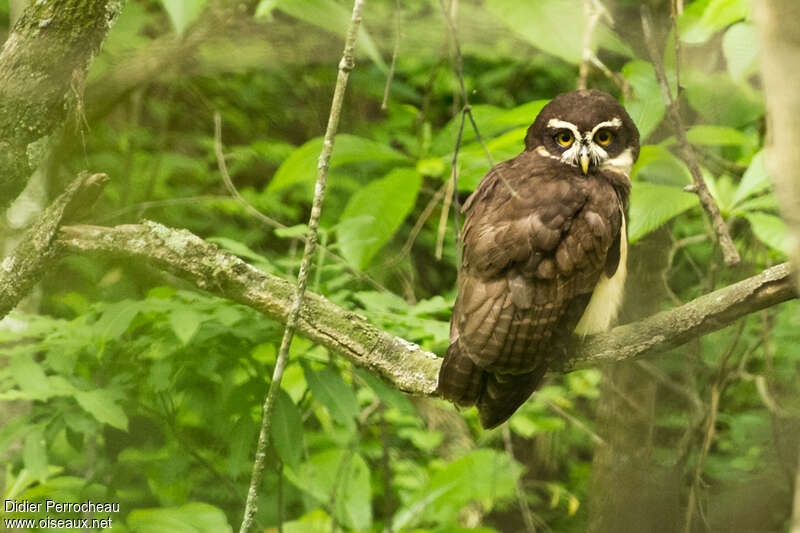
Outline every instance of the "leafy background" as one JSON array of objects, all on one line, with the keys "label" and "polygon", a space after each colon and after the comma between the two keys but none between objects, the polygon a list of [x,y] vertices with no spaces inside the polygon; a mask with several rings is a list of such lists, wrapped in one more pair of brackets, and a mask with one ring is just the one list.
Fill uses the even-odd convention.
[{"label": "leafy background", "polygon": [[[239,525],[264,396],[283,329],[247,308],[203,294],[160,272],[107,258],[67,257],[44,281],[35,296],[3,323],[0,339],[0,454],[3,499],[120,502],[115,531],[230,531]],[[350,4],[336,0],[261,0],[253,19],[241,20],[238,29],[194,40],[210,10],[204,0],[130,0],[93,66],[86,94],[86,125],[59,143],[43,171],[43,189],[53,198],[81,168],[107,172],[113,180],[89,220],[111,226],[148,218],[197,233],[264,270],[292,280],[296,274],[319,151]],[[294,533],[330,531],[521,531],[527,513],[546,531],[586,531],[590,519],[592,462],[601,436],[614,429],[598,423],[604,383],[614,383],[599,368],[555,376],[510,419],[507,432],[480,430],[474,410],[461,411],[434,399],[410,398],[305,339],[297,338],[278,399],[257,520],[261,530]],[[369,1],[366,6],[358,53],[333,156],[321,231],[324,248],[319,251],[310,288],[395,334],[442,354],[446,348],[457,261],[452,224],[438,191],[446,191],[460,119],[460,101],[451,40],[438,1]],[[707,181],[744,259],[741,267],[724,269],[696,197],[681,190],[692,181],[666,122],[661,95],[640,34],[637,2],[609,0],[591,41],[596,56],[621,76],[625,89],[593,68],[588,84],[620,96],[642,133],[642,152],[634,169],[630,221],[633,260],[653,243],[670,253],[659,269],[664,309],[784,261],[785,233],[764,162],[764,105],[758,75],[758,46],[749,0],[688,1],[676,27],[683,54],[678,73],[667,2],[654,2],[670,81],[674,85]],[[791,302],[743,319],[734,326],[650,361],[657,401],[648,416],[648,458],[675,474],[679,501],[696,498],[703,513],[690,531],[788,531],[798,439],[798,304]],[[464,77],[476,123],[495,162],[518,154],[527,127],[547,100],[576,86],[585,17],[581,0],[463,0],[457,8]],[[462,202],[491,165],[468,123],[458,157],[458,189]],[[224,149],[233,180],[246,201],[282,225],[280,230],[256,220],[226,192],[214,155],[213,113],[221,113]],[[400,30],[398,56],[385,110],[381,105],[397,26]],[[0,31],[7,32],[8,4],[0,1]],[[4,231],[10,243],[16,230],[12,218]],[[3,519],[31,515],[1,511]]]}]

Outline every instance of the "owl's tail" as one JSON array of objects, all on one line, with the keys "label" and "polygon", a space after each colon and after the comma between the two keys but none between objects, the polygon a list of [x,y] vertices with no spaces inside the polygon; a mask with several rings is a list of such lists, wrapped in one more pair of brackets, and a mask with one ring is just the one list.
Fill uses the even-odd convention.
[{"label": "owl's tail", "polygon": [[542,364],[529,373],[515,375],[509,374],[486,374],[486,381],[477,403],[481,423],[484,428],[489,429],[496,427],[508,419],[530,396],[540,384],[547,370],[547,364]]},{"label": "owl's tail", "polygon": [[485,372],[479,367],[465,354],[461,354],[458,339],[449,346],[439,372],[438,391],[442,397],[463,407],[474,405],[478,401],[486,376]]}]

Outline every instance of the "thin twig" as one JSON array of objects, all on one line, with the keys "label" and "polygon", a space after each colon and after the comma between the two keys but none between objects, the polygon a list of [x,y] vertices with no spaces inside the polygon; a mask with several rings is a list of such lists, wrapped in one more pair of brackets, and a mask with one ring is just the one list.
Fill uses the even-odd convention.
[{"label": "thin twig", "polygon": [[683,123],[675,100],[672,96],[657,43],[654,35],[652,18],[647,4],[641,6],[641,18],[644,36],[666,107],[668,116],[675,132],[681,157],[687,165],[692,175],[694,183],[690,190],[697,195],[711,223],[726,265],[731,266],[738,264],[741,259],[731,238],[726,224],[704,180],[698,163],[693,150],[687,139]]},{"label": "thin twig", "polygon": [[[447,228],[448,214],[450,210],[451,204],[455,196],[454,192],[457,179],[457,173],[453,172],[453,177],[446,182],[447,187],[442,207],[440,218],[435,251],[435,256],[437,260],[441,260],[443,249],[444,239]],[[459,244],[458,234],[459,230],[458,217],[455,218],[456,238],[457,249]]]},{"label": "thin twig", "polygon": [[402,8],[400,0],[396,0],[396,3],[394,17],[394,41],[392,58],[384,89],[383,97],[381,106],[381,110],[385,111],[387,108],[391,82],[392,82],[396,66],[396,62],[398,57],[401,38],[401,26]]},{"label": "thin twig", "polygon": [[545,401],[549,408],[579,429],[583,431],[593,440],[595,444],[600,445],[606,444],[606,441],[599,435],[590,428],[579,419],[572,415],[552,401]]},{"label": "thin twig", "polygon": [[288,359],[288,353],[303,302],[310,269],[318,237],[318,229],[324,197],[330,160],[343,103],[344,95],[350,71],[354,68],[354,48],[360,23],[364,0],[355,0],[347,34],[343,55],[341,59],[322,151],[319,157],[317,178],[305,246],[297,282],[297,286],[290,311],[287,317],[285,329],[268,392],[265,399],[255,461],[240,533],[247,533],[250,529],[257,505],[256,500],[264,469],[274,404]]}]

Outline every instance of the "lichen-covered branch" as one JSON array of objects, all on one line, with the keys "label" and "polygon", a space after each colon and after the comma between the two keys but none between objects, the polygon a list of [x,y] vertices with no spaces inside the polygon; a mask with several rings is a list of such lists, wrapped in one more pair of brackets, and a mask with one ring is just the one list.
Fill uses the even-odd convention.
[{"label": "lichen-covered branch", "polygon": [[[58,242],[64,253],[97,253],[121,257],[165,270],[209,292],[254,308],[273,320],[284,322],[291,306],[294,287],[290,282],[262,272],[185,230],[173,230],[152,222],[139,225],[128,225],[109,228],[90,226],[68,226],[62,228]],[[570,358],[561,370],[566,371],[634,358],[671,349],[701,335],[723,328],[742,316],[796,297],[790,278],[789,264],[780,264],[752,277],[701,297],[686,304],[627,325],[560,347]],[[298,333],[346,357],[354,363],[385,379],[399,389],[408,393],[428,395],[435,394],[440,359],[415,345],[378,329],[358,314],[344,309],[313,293],[307,293],[297,324]]]},{"label": "lichen-covered branch", "polygon": [[4,317],[10,311],[25,297],[56,258],[57,250],[53,243],[59,228],[63,221],[69,219],[93,204],[108,179],[105,174],[95,174],[81,173],[67,188],[45,211],[40,214],[38,220],[23,235],[18,246],[0,265],[0,317]]},{"label": "lichen-covered branch", "polygon": [[676,101],[672,96],[661,57],[661,52],[657,46],[653,30],[653,24],[648,5],[642,5],[641,17],[644,36],[666,107],[667,113],[675,133],[679,149],[679,154],[689,169],[694,182],[686,191],[697,194],[698,198],[710,221],[721,250],[725,264],[730,266],[740,263],[740,258],[721,213],[705,182],[693,150],[686,136],[685,130]]},{"label": "lichen-covered branch", "polygon": [[15,24],[0,53],[0,177],[0,207],[6,207],[24,188],[30,175],[46,151],[49,137],[64,123],[68,113],[81,114],[83,84],[91,62],[122,8],[123,0],[40,0],[30,3]]}]

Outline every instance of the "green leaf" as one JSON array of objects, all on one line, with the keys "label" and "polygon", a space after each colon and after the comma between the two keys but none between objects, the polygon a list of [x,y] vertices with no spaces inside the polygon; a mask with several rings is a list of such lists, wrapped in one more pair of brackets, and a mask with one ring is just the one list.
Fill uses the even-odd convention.
[{"label": "green leaf", "polygon": [[135,509],[128,514],[127,524],[130,529],[131,533],[224,533],[233,532],[223,511],[216,507],[203,503],[196,502],[186,504],[179,507],[173,507],[149,509]]},{"label": "green leaf", "polygon": [[276,396],[271,429],[272,443],[283,463],[295,470],[299,467],[303,449],[303,435],[302,416],[299,410],[287,393],[281,389]]},{"label": "green leaf", "polygon": [[768,246],[785,254],[788,255],[789,251],[786,226],[782,219],[774,215],[758,212],[745,213],[745,217],[749,222],[754,233],[758,239]]},{"label": "green leaf", "polygon": [[712,0],[691,3],[678,20],[679,35],[684,43],[697,44],[705,42],[713,35],[732,23],[747,17],[750,11],[750,5],[748,0]]},{"label": "green leaf", "polygon": [[124,300],[106,306],[104,311],[95,323],[93,329],[98,338],[103,342],[121,337],[125,332],[141,309],[141,303],[128,300]]},{"label": "green leaf", "polygon": [[204,315],[188,307],[180,306],[169,312],[168,317],[171,328],[184,346],[188,344],[199,328],[204,319]]},{"label": "green leaf", "polygon": [[392,171],[383,178],[371,182],[357,192],[349,201],[342,215],[337,234],[342,255],[352,264],[362,269],[366,267],[375,254],[388,242],[414,207],[421,183],[421,177],[413,168],[400,168]]},{"label": "green leaf", "polygon": [[[368,139],[346,134],[341,134],[336,136],[330,162],[330,169],[345,164],[370,161],[375,162],[404,162],[408,159],[401,153],[383,144]],[[274,192],[293,184],[315,180],[317,176],[317,166],[323,143],[323,137],[316,137],[293,151],[277,170],[267,188],[267,192]]]},{"label": "green leaf", "polygon": [[362,456],[356,453],[351,456],[347,462],[342,474],[340,486],[337,487],[336,512],[342,521],[352,529],[361,531],[369,529],[372,524],[371,490],[369,469]]},{"label": "green leaf", "polygon": [[456,523],[459,510],[471,500],[479,501],[487,511],[491,510],[493,502],[509,497],[514,494],[516,477],[519,471],[518,467],[510,462],[507,454],[488,449],[478,449],[448,464],[433,474],[427,483],[410,496],[405,506],[394,516],[393,529],[397,531],[403,530],[421,522],[432,521],[445,524]]},{"label": "green leaf", "polygon": [[730,127],[710,125],[697,125],[688,129],[686,133],[688,139],[690,143],[700,145],[723,146],[734,146],[746,144],[750,142],[750,138],[745,134],[738,130]]},{"label": "green leaf", "polygon": [[582,0],[539,0],[535,2],[520,2],[513,0],[488,0],[484,3],[489,11],[532,45],[546,52],[556,56],[572,64],[578,64],[582,58],[584,19]]},{"label": "green leaf", "polygon": [[298,488],[308,493],[321,503],[326,504],[331,501],[332,493],[335,503],[335,513],[338,519],[350,528],[357,530],[364,530],[370,528],[372,523],[370,475],[368,466],[361,456],[348,450],[330,449],[311,456],[308,461],[302,464],[297,472],[290,470],[285,471],[287,478]]},{"label": "green leaf", "polygon": [[679,188],[641,182],[637,182],[632,188],[631,195],[630,218],[630,226],[628,230],[629,240],[635,242],[656,229],[669,220],[698,204],[697,196],[686,192]]},{"label": "green leaf", "polygon": [[762,149],[753,157],[749,166],[745,172],[734,195],[732,204],[736,205],[744,200],[769,188],[771,184],[766,168],[765,159],[765,154]]},{"label": "green leaf", "polygon": [[732,26],[725,32],[722,43],[723,53],[727,62],[728,72],[734,81],[742,81],[758,70],[758,58],[760,51],[760,42],[754,25],[749,23],[740,23]]},{"label": "green leaf", "polygon": [[360,368],[353,368],[354,373],[371,388],[376,395],[387,407],[396,408],[401,412],[409,414],[414,413],[414,409],[406,396],[398,390],[386,384],[379,378]]},{"label": "green leaf", "polygon": [[710,73],[703,71],[686,69],[686,75],[682,77],[686,95],[692,108],[704,118],[704,122],[729,126],[736,128],[749,124],[760,118],[764,115],[764,103],[762,94],[745,83],[736,83],[725,73]]},{"label": "green leaf", "polygon": [[74,396],[80,406],[100,422],[111,426],[121,430],[127,431],[128,427],[128,421],[127,416],[121,407],[116,403],[115,398],[109,391],[102,389],[98,389],[90,391],[75,391]]},{"label": "green leaf", "polygon": [[357,399],[353,391],[342,379],[338,374],[328,368],[317,371],[313,371],[307,364],[303,364],[304,375],[315,399],[324,405],[334,419],[352,431],[355,429],[355,419],[358,415],[359,411]]},{"label": "green leaf", "polygon": [[566,426],[563,419],[557,417],[540,415],[535,413],[519,411],[513,415],[509,421],[510,427],[514,432],[526,438],[529,438],[537,434],[563,430]]},{"label": "green leaf", "polygon": [[626,109],[639,130],[641,140],[644,141],[661,121],[665,112],[665,106],[653,67],[650,63],[640,60],[635,60],[623,65],[622,74],[631,85],[631,98],[626,99],[624,103]]},{"label": "green leaf", "polygon": [[46,481],[48,474],[48,460],[47,456],[46,441],[42,429],[38,427],[29,432],[25,437],[22,453],[23,463],[31,476],[37,479],[42,483]]},{"label": "green leaf", "polygon": [[[351,16],[351,10],[332,0],[278,0],[275,7],[285,13],[343,37],[346,35],[347,30]],[[356,46],[365,52],[369,58],[383,70],[387,69],[386,65],[377,46],[362,23],[358,30]]]},{"label": "green leaf", "polygon": [[201,13],[205,7],[208,0],[160,0],[176,32],[179,36],[183,34],[185,30]]},{"label": "green leaf", "polygon": [[678,187],[692,183],[692,179],[687,166],[663,145],[643,145],[640,150],[640,155],[632,170],[631,180],[643,180],[653,183]]}]

